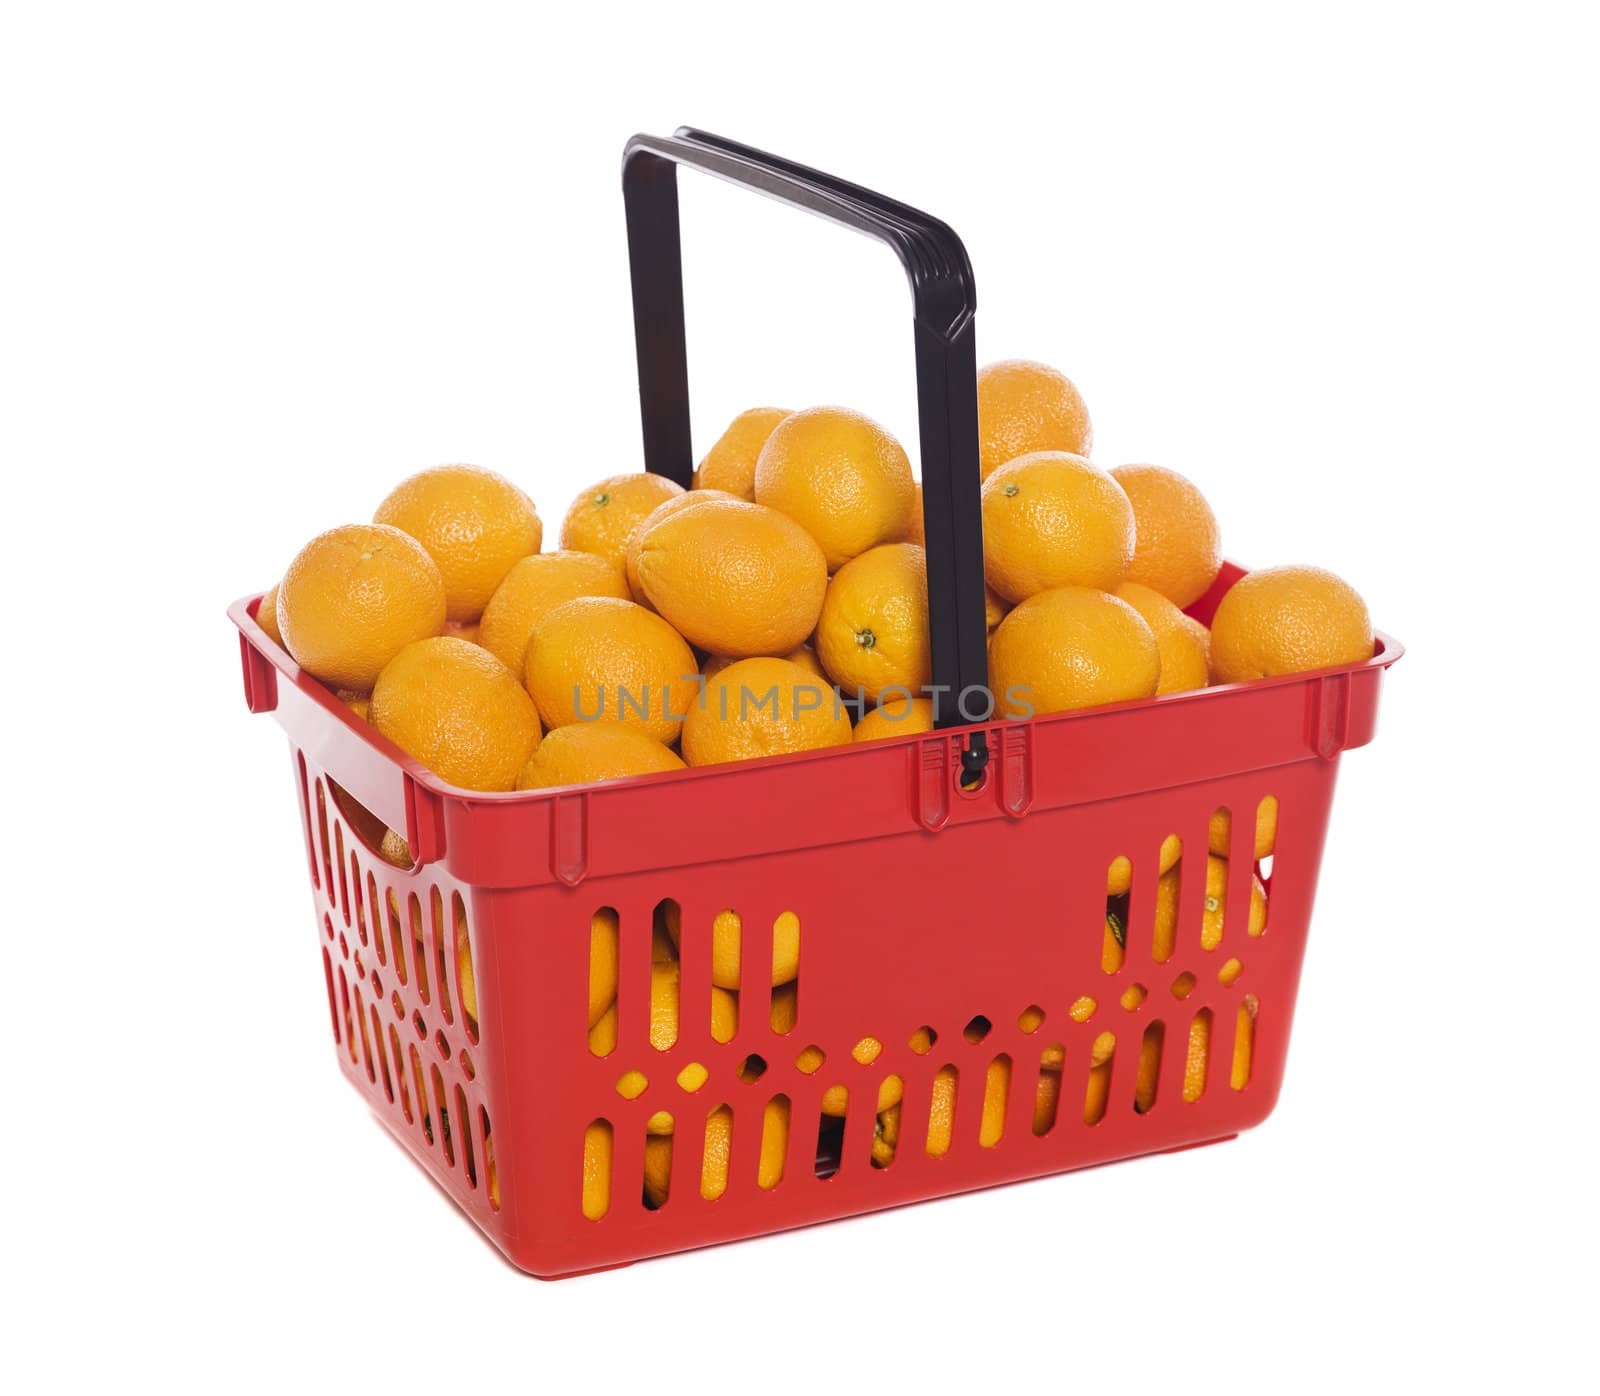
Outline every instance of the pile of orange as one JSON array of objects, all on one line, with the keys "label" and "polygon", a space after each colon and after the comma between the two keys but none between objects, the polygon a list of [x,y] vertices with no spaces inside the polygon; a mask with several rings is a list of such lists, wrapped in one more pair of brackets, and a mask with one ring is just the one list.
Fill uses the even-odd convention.
[{"label": "pile of orange", "polygon": [[[873,419],[842,407],[756,408],[739,415],[698,466],[691,491],[649,473],[612,476],[582,491],[566,512],[552,552],[532,500],[504,477],[470,465],[437,466],[401,482],[366,523],[333,529],[308,542],[256,610],[261,629],[383,736],[456,787],[496,791],[564,786],[926,732],[935,724],[920,490],[900,441]],[[1358,662],[1373,654],[1373,634],[1363,600],[1335,575],[1309,566],[1250,572],[1213,599],[1222,560],[1217,520],[1198,488],[1163,466],[1091,464],[1092,426],[1081,394],[1065,376],[1044,365],[1016,359],[987,366],[977,378],[990,685],[998,714],[1018,718]]]},{"label": "pile of orange", "polygon": [[[679,949],[682,933],[680,912],[674,902],[661,902],[653,915],[648,1040],[657,1051],[666,1051],[678,1043],[682,1013]],[[619,1021],[616,1002],[619,956],[617,913],[604,907],[592,915],[590,933],[588,1046],[596,1057],[609,1057],[618,1049]],[[714,1042],[732,1042],[739,1026],[743,923],[738,913],[728,908],[717,914],[711,929],[711,978],[710,1030]],[[784,912],[772,924],[771,1019],[775,1031],[788,1032],[796,1021],[801,927],[793,912]],[[669,1110],[657,1110],[647,1118],[643,1189],[645,1203],[653,1208],[666,1201],[677,1122]],[[601,1125],[585,1133],[584,1211],[593,1218],[604,1214],[609,1194],[611,1166],[609,1126]],[[701,1174],[701,1196],[715,1200],[726,1188],[731,1115],[726,1107],[706,1118]],[[770,1116],[761,1144],[760,1187],[770,1188],[780,1180],[787,1147],[787,1103],[783,1102],[779,1116]],[[650,1086],[646,1073],[624,1062],[614,1087],[622,1099],[635,1100]],[[692,1095],[710,1078],[706,1066],[691,1061],[677,1073],[677,1084]]]}]

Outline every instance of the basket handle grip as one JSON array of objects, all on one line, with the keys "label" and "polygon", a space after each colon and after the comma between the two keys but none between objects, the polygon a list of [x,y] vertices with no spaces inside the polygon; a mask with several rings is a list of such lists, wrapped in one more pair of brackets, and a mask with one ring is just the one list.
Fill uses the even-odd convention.
[{"label": "basket handle grip", "polygon": [[[975,289],[970,262],[958,236],[941,221],[882,195],[797,164],[692,128],[681,128],[670,138],[634,135],[624,149],[623,178],[646,469],[690,486],[692,459],[676,166],[689,166],[877,238],[895,250],[912,290],[932,666],[941,728],[963,722],[958,697],[970,689],[985,690],[987,677],[974,338]],[[975,778],[988,758],[982,732],[974,732],[962,756],[969,778]]]}]

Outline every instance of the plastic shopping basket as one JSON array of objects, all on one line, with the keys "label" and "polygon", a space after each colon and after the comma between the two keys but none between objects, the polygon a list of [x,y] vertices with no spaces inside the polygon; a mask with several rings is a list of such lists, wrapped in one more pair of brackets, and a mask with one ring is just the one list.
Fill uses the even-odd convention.
[{"label": "plastic shopping basket", "polygon": [[[265,635],[250,598],[234,605],[250,711],[273,712],[289,734],[334,1038],[341,1069],[405,1148],[519,1268],[553,1277],[1003,1182],[1224,1139],[1263,1120],[1278,1097],[1339,754],[1372,739],[1381,673],[1402,651],[1384,635],[1367,663],[1015,722],[985,721],[864,745],[558,790],[488,795],[450,787],[379,736]],[[944,224],[878,195],[705,134],[630,141],[623,165],[647,466],[688,485],[691,467],[675,166],[695,167],[876,236],[895,248],[912,281],[934,678],[957,694],[986,683],[971,273],[962,244]],[[651,1034],[653,926],[680,926],[676,1032]],[[615,1045],[602,1056],[590,1049],[591,950],[616,951]],[[738,993],[713,1016],[712,931],[732,910],[743,942]],[[775,930],[801,947],[794,991],[771,986]],[[385,826],[403,833],[416,866],[407,872],[377,854]],[[1256,859],[1255,824],[1264,801],[1278,814],[1271,855]],[[1216,812],[1232,812],[1226,863],[1206,863]],[[1241,570],[1230,563],[1192,613],[1205,621]],[[1128,892],[1108,901],[1108,873],[1119,859],[1132,864]],[[1182,844],[1176,875],[1160,876],[1172,835]],[[648,1169],[665,1201],[646,1202]]]}]

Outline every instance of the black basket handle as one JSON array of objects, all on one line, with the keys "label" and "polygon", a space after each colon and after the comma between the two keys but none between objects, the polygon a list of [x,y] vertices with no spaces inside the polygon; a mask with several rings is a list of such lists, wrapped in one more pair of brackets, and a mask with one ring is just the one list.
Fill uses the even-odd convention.
[{"label": "black basket handle", "polygon": [[[783,159],[687,127],[669,139],[636,134],[624,148],[623,175],[646,469],[690,486],[692,463],[676,165],[690,166],[878,238],[895,250],[911,283],[913,305],[932,667],[939,727],[961,724],[960,695],[987,688],[985,605],[978,460],[973,273],[963,245],[946,223],[881,195]],[[962,756],[968,782],[976,778],[988,758],[983,732],[974,732]]]}]

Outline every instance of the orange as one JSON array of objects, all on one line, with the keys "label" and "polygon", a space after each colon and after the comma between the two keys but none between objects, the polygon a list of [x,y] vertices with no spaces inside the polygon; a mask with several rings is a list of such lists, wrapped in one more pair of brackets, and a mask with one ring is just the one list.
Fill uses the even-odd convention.
[{"label": "orange", "polygon": [[1033,1123],[1033,1132],[1037,1135],[1042,1135],[1048,1131],[1057,1117],[1062,1074],[1060,1070],[1042,1069],[1037,1079]]},{"label": "orange", "polygon": [[[1207,859],[1205,896],[1203,907],[1201,938],[1202,949],[1212,950],[1221,942],[1229,871],[1227,859],[1211,854]],[[1156,910],[1155,957],[1159,962],[1168,959],[1174,951],[1177,925],[1180,868],[1176,867],[1163,875],[1159,883]],[[1259,936],[1265,930],[1267,915],[1266,891],[1262,881],[1252,873],[1252,884],[1246,931],[1249,936]]]},{"label": "orange", "polygon": [[[912,523],[906,529],[901,540],[925,548],[924,522],[922,508],[922,487],[920,483],[916,485],[915,501],[911,517]],[[991,633],[1010,608],[1009,603],[986,584],[985,597],[986,630]]]},{"label": "orange", "polygon": [[758,1172],[758,1187],[770,1189],[782,1180],[788,1147],[790,1106],[786,1097],[774,1097],[764,1108]]},{"label": "orange", "polygon": [[438,634],[446,619],[445,588],[438,568],[419,542],[396,528],[380,525],[348,525],[325,532],[308,543],[291,563],[281,583],[277,600],[277,621],[286,648],[301,667],[331,687],[370,692],[381,670],[409,643]]},{"label": "orange", "polygon": [[478,1013],[473,964],[465,913],[458,905],[454,920],[454,933],[461,1004],[468,1018],[476,1022]]},{"label": "orange", "polygon": [[1126,930],[1125,918],[1121,913],[1108,907],[1105,915],[1102,942],[1102,969],[1109,974],[1114,973],[1121,968],[1125,954]]},{"label": "orange", "polygon": [[591,917],[590,965],[589,970],[587,1020],[592,1029],[614,1004],[619,979],[619,922],[615,911],[609,908],[600,908]]},{"label": "orange", "polygon": [[555,729],[540,743],[518,775],[514,788],[521,790],[576,785],[685,768],[682,760],[660,741],[636,729],[614,722],[576,723]]},{"label": "orange", "polygon": [[277,600],[280,587],[275,585],[261,597],[255,618],[259,626],[270,639],[281,648],[284,647],[282,635],[278,625],[277,614]]},{"label": "orange", "polygon": [[982,527],[987,582],[1002,598],[1016,603],[1051,587],[1081,586],[1113,591],[1123,581],[1136,544],[1133,508],[1119,485],[1105,472],[1081,457],[1059,452],[1042,452],[1015,458],[987,477],[982,490]]},{"label": "orange", "polygon": [[588,1045],[592,1055],[603,1056],[610,1054],[616,1048],[619,1026],[619,1017],[614,999],[605,1009],[599,1019],[590,1027],[588,1035]]},{"label": "orange", "polygon": [[409,871],[415,866],[405,837],[393,829],[385,828],[379,847],[379,854],[385,861],[393,866]]},{"label": "orange", "polygon": [[1137,1113],[1142,1114],[1148,1111],[1154,1103],[1158,1086],[1162,1047],[1162,1040],[1153,1036],[1146,1035],[1141,1040],[1136,1071],[1134,1108]]},{"label": "orange", "polygon": [[340,690],[335,694],[341,702],[346,706],[358,717],[364,721],[370,721],[370,698],[368,694],[350,690]]},{"label": "orange", "polygon": [[643,1191],[646,1199],[652,1207],[659,1207],[668,1199],[673,1142],[670,1135],[649,1135],[646,1139],[644,1155]]},{"label": "orange", "polygon": [[[699,1186],[703,1199],[714,1200],[721,1196],[727,1185],[732,1129],[732,1111],[724,1105],[711,1112],[706,1118]],[[770,1101],[765,1111],[758,1167],[758,1185],[770,1189],[781,1179],[788,1141],[787,1111]],[[643,1193],[650,1206],[659,1207],[668,1199],[674,1143],[670,1133],[647,1135],[644,1153]],[[685,1130],[686,1137],[693,1140],[699,1130]]]},{"label": "orange", "polygon": [[[1212,855],[1207,858],[1205,895],[1202,914],[1201,943],[1203,949],[1210,950],[1220,944],[1223,936],[1223,920],[1226,903],[1229,866],[1224,858]],[[1169,959],[1176,949],[1181,867],[1176,866],[1163,874],[1159,882],[1155,912],[1154,957],[1159,963]],[[1267,909],[1265,887],[1252,873],[1252,886],[1246,931],[1249,936],[1259,936],[1266,927]]]},{"label": "orange", "polygon": [[1374,651],[1374,638],[1367,607],[1358,593],[1334,573],[1310,566],[1281,566],[1252,572],[1239,579],[1222,598],[1212,621],[1211,661],[1213,681],[1223,684],[1355,663],[1371,658]]},{"label": "orange", "polygon": [[363,805],[335,782],[330,779],[328,783],[328,793],[339,813],[345,821],[349,833],[367,847],[381,849],[383,837],[389,830],[382,820],[372,811]]},{"label": "orange", "polygon": [[403,649],[382,671],[373,690],[369,719],[379,732],[447,782],[470,790],[505,791],[512,789],[518,774],[540,740],[541,729],[534,704],[509,670],[484,649],[455,638],[441,637],[417,641]]},{"label": "orange", "polygon": [[[1228,860],[1211,855],[1207,858],[1206,881],[1201,943],[1204,949],[1213,949],[1220,943],[1223,935],[1223,921],[1228,889],[1229,865]],[[1251,889],[1246,931],[1252,937],[1261,935],[1267,924],[1267,906],[1265,890],[1260,879],[1251,872]]]},{"label": "orange", "polygon": [[[651,968],[651,989],[650,1042],[658,1050],[666,1050],[676,1043],[679,1036],[681,1005],[680,966],[676,961],[666,962],[653,962]],[[731,1041],[737,1026],[738,1010],[736,995],[714,984],[711,995],[710,1028],[713,1039],[718,1042]],[[697,1015],[704,1012],[704,1005],[698,1005]]]},{"label": "orange", "polygon": [[706,683],[703,695],[692,705],[683,727],[682,753],[691,767],[849,744],[852,724],[831,689],[793,662],[775,658],[750,658],[731,665]]},{"label": "orange", "polygon": [[[676,960],[651,962],[649,1039],[657,1051],[666,1051],[676,1044],[680,1035],[681,1001],[680,966]],[[737,1028],[738,1008],[737,995],[714,985],[711,994],[710,1028],[714,1042],[730,1042]],[[618,1021],[614,978],[610,983],[610,999],[592,1022],[588,1039],[591,1052],[602,1057],[613,1050],[617,1042]],[[653,1133],[671,1133],[673,1128],[670,1117],[662,1111],[648,1119],[647,1128]],[[592,1016],[597,997],[594,977],[591,973],[590,1010]],[[603,963],[609,968],[613,962],[608,959]]]},{"label": "orange", "polygon": [[[928,1151],[930,1155],[943,1154],[947,1149],[952,1136],[958,1081],[955,1071],[948,1067],[940,1070],[933,1080],[928,1131]],[[986,1073],[985,1092],[980,1121],[980,1140],[990,1146],[1001,1137],[1004,1123],[1007,1090],[1009,1085],[1009,1063],[998,1058],[991,1061]]]},{"label": "orange", "polygon": [[1103,1117],[1109,1093],[1112,1060],[1114,1055],[1115,1035],[1109,1032],[1102,1032],[1091,1046],[1090,1072],[1086,1088],[1083,1118],[1086,1123],[1094,1123]]},{"label": "orange", "polygon": [[398,485],[377,508],[373,522],[397,527],[418,540],[437,564],[444,582],[449,620],[475,621],[513,563],[541,548],[543,527],[531,500],[513,484],[497,473],[469,465],[446,465],[419,472]]},{"label": "orange", "polygon": [[[1107,896],[1119,896],[1130,891],[1132,867],[1128,856],[1118,856],[1108,868]],[[1163,874],[1176,864],[1181,856],[1182,842],[1178,835],[1174,834],[1166,837],[1161,844],[1158,855],[1158,872]]]},{"label": "orange", "polygon": [[664,963],[677,960],[678,953],[675,941],[681,916],[680,910],[675,902],[668,901],[657,904],[652,916],[652,963]]},{"label": "orange", "polygon": [[853,741],[858,742],[930,732],[934,730],[934,711],[932,701],[926,698],[909,698],[904,694],[891,693],[881,701],[877,707],[866,713],[854,728]]},{"label": "orange", "polygon": [[732,1125],[732,1113],[730,1107],[722,1106],[710,1114],[706,1121],[700,1181],[701,1197],[707,1200],[716,1200],[726,1191],[730,1157]]},{"label": "orange", "polygon": [[467,622],[447,620],[442,632],[447,637],[458,638],[473,644],[480,644],[480,624],[476,621]]},{"label": "orange", "polygon": [[[720,988],[735,991],[740,987],[741,964],[742,918],[733,909],[724,909],[715,916],[712,928],[712,983]],[[800,947],[800,922],[793,912],[783,912],[775,920],[772,931],[772,952],[771,987],[777,987],[793,981],[798,975]],[[681,919],[675,917],[668,920],[667,929],[674,948],[680,943]]]},{"label": "orange", "polygon": [[1099,1034],[1091,1045],[1090,1063],[1092,1067],[1102,1066],[1113,1058],[1115,1047],[1115,1035],[1107,1030]]},{"label": "orange", "polygon": [[931,1092],[927,1146],[929,1154],[942,1154],[947,1151],[952,1136],[958,1083],[958,1075],[952,1067],[944,1067],[935,1075]]},{"label": "orange", "polygon": [[[1278,802],[1275,796],[1268,796],[1258,804],[1255,828],[1254,857],[1258,860],[1268,857],[1274,852],[1278,813]],[[1230,851],[1231,829],[1231,811],[1222,807],[1213,813],[1209,827],[1210,852],[1220,857],[1227,857]]]},{"label": "orange", "polygon": [[610,477],[585,490],[575,499],[563,521],[560,536],[561,548],[597,554],[623,567],[628,538],[641,521],[660,503],[683,492],[682,487],[664,476],[650,473],[634,473]]},{"label": "orange", "polygon": [[650,604],[638,577],[638,558],[645,535],[658,522],[680,511],[716,499],[736,499],[735,495],[715,488],[690,491],[668,498],[654,508],[634,529],[630,535],[624,554],[624,569],[630,597],[641,604]]},{"label": "orange", "polygon": [[534,628],[554,607],[586,595],[628,599],[628,590],[621,569],[608,560],[591,553],[560,551],[525,557],[512,566],[484,609],[477,640],[515,673],[522,673],[528,642]]},{"label": "orange", "polygon": [[1182,1099],[1189,1103],[1199,1100],[1204,1093],[1207,1076],[1207,1061],[1211,1024],[1211,1017],[1196,1015],[1191,1022],[1188,1041],[1182,1092]]},{"label": "orange", "polygon": [[1149,586],[1181,608],[1189,606],[1208,590],[1220,570],[1222,559],[1218,522],[1203,495],[1188,479],[1174,471],[1154,465],[1126,465],[1109,472],[1127,494],[1134,511],[1137,539],[1134,556],[1127,573],[1128,580]]},{"label": "orange", "polygon": [[[831,683],[822,667],[813,648],[808,644],[803,644],[781,656],[797,664],[818,679],[826,683]],[[714,677],[729,665],[737,661],[737,657],[713,655],[708,659],[702,670],[703,676],[708,680]]]},{"label": "orange", "polygon": [[1012,607],[990,587],[985,585],[985,611],[986,633],[992,633]]},{"label": "orange", "polygon": [[1207,686],[1210,635],[1202,623],[1188,616],[1163,594],[1137,582],[1127,581],[1113,593],[1136,609],[1155,634],[1161,659],[1161,677],[1157,693],[1167,693],[1192,690]]},{"label": "orange", "polygon": [[893,1162],[897,1149],[900,1130],[901,1106],[897,1105],[877,1115],[871,1152],[872,1161],[880,1167],[887,1167]]},{"label": "orange", "polygon": [[881,426],[861,413],[839,407],[815,407],[791,414],[775,428],[760,452],[755,477],[756,503],[776,508],[800,524],[822,546],[830,573],[871,547],[903,537],[916,493],[908,457],[898,441]]},{"label": "orange", "polygon": [[1001,714],[1014,717],[1079,708],[1154,696],[1160,680],[1160,650],[1149,626],[1130,605],[1106,593],[1080,587],[1064,587],[1041,592],[1016,607],[997,628],[990,644],[990,681]]},{"label": "orange", "polygon": [[[795,1064],[797,1069],[807,1075],[812,1075],[821,1067],[826,1059],[825,1055],[819,1047],[812,1045],[803,1049],[797,1056]],[[779,1020],[789,1022],[794,985],[786,986],[786,994],[791,995],[781,1008],[777,1006],[778,994],[774,994],[774,1010],[772,1016],[774,1029],[778,1030]]]},{"label": "orange", "polygon": [[1067,377],[1045,364],[1026,360],[1009,360],[989,364],[977,373],[980,467],[984,480],[1002,465],[1019,456],[1040,451],[1064,452],[1087,457],[1094,439],[1088,411],[1080,393]]},{"label": "orange", "polygon": [[882,1053],[883,1045],[879,1040],[870,1036],[860,1038],[851,1051],[852,1056],[861,1066],[870,1065]]},{"label": "orange", "polygon": [[699,1090],[709,1078],[709,1070],[699,1062],[689,1062],[677,1075],[676,1082],[681,1089],[691,1094]]},{"label": "orange", "polygon": [[641,540],[635,570],[649,603],[695,645],[709,653],[743,657],[783,654],[802,644],[816,627],[827,585],[827,567],[822,551],[801,526],[777,510],[737,500],[711,499],[654,523]]},{"label": "orange", "polygon": [[558,605],[535,626],[528,645],[523,678],[547,728],[604,719],[619,722],[669,745],[676,740],[683,720],[698,695],[697,665],[690,648],[665,619],[632,602],[610,597],[584,597]]},{"label": "orange", "polygon": [[890,543],[875,547],[846,563],[829,582],[816,632],[818,657],[829,676],[852,697],[858,690],[873,703],[885,689],[900,688],[917,694],[931,682],[926,562],[923,548],[910,543]]},{"label": "orange", "polygon": [[584,1217],[597,1221],[609,1211],[614,1144],[612,1126],[602,1121],[595,1121],[586,1127],[584,1138],[582,1190],[581,1200]]},{"label": "orange", "polygon": [[758,407],[740,413],[708,451],[694,472],[691,489],[722,491],[754,503],[756,463],[760,452],[776,426],[790,414],[790,409]]},{"label": "orange", "polygon": [[1252,994],[1246,994],[1237,1011],[1234,1046],[1230,1074],[1230,1085],[1237,1092],[1249,1084],[1254,1043],[1254,1025],[1258,1007],[1256,997]]},{"label": "orange", "polygon": [[[897,1075],[888,1075],[879,1085],[876,1100],[875,1113],[885,1112],[899,1105],[903,1099],[904,1087],[902,1078]],[[822,1114],[836,1117],[848,1114],[849,1096],[849,1087],[836,1085],[825,1090],[820,1102],[820,1110]]]},{"label": "orange", "polygon": [[925,547],[925,526],[922,483],[918,482],[914,486],[913,501],[907,517],[900,541],[912,543]]},{"label": "orange", "polygon": [[485,1116],[485,1122],[483,1138],[484,1166],[486,1181],[486,1188],[492,1209],[498,1211],[500,1207],[500,1193],[492,1134]]},{"label": "orange", "polygon": [[987,1068],[979,1138],[980,1146],[987,1148],[993,1147],[1003,1135],[1007,1100],[1010,1086],[1011,1064],[1009,1057],[1001,1055],[991,1060]]},{"label": "orange", "polygon": [[773,989],[770,1005],[770,1024],[773,1032],[780,1035],[788,1034],[794,1027],[798,1016],[798,986],[793,982]]},{"label": "orange", "polygon": [[1158,883],[1155,909],[1153,959],[1163,964],[1175,951],[1182,869],[1175,865],[1164,869]]}]

